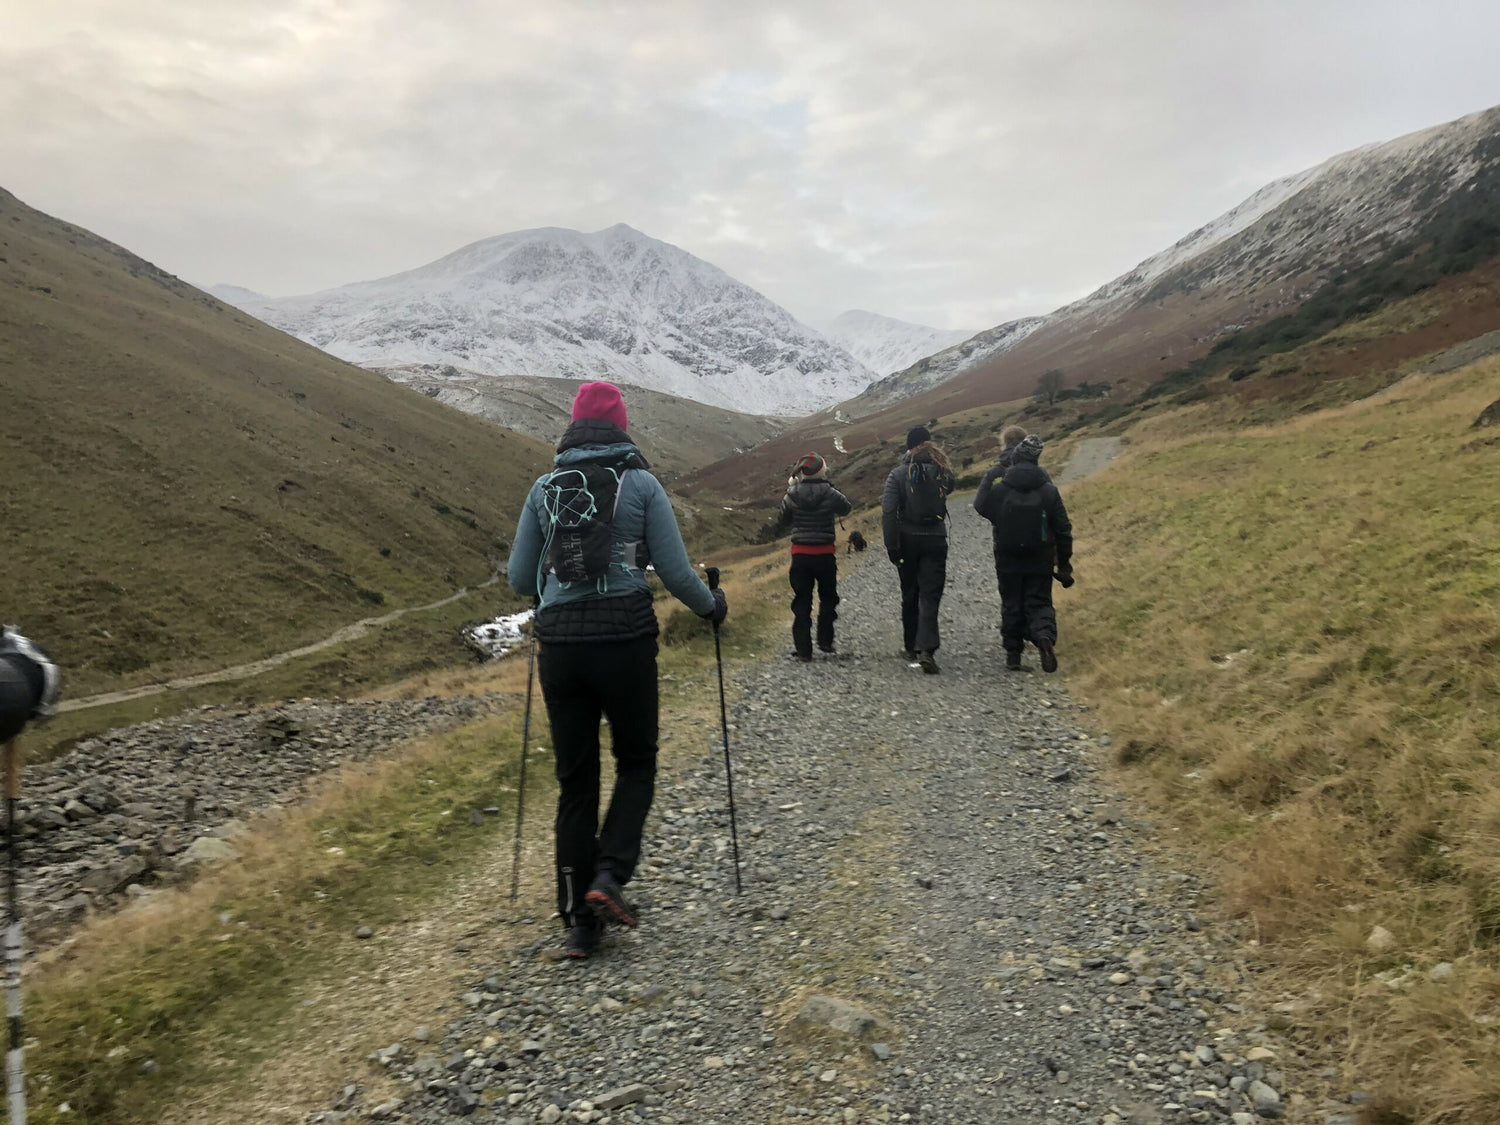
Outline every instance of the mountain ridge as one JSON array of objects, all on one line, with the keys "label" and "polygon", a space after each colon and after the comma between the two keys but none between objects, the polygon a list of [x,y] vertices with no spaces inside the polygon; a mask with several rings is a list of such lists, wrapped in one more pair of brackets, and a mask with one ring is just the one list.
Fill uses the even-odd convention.
[{"label": "mountain ridge", "polygon": [[[836,435],[852,456],[897,439],[913,422],[957,418],[968,429],[1007,403],[1011,419],[1046,430],[1063,416],[1033,397],[1043,373],[1061,370],[1067,391],[1087,383],[1086,399],[1100,400],[1072,417],[1105,423],[1155,395],[1230,395],[1240,400],[1336,400],[1341,391],[1318,384],[1349,379],[1366,386],[1382,369],[1500,327],[1500,308],[1485,303],[1500,256],[1500,106],[1391,140],[1361,147],[1264,186],[1228,211],[1083,298],[1045,316],[1004,323],[877,382],[833,411],[805,420],[758,449],[702,469],[685,485],[733,497],[746,480],[766,479],[801,446],[814,447]],[[1362,330],[1392,334],[1388,344],[1330,339],[1300,359],[1268,360],[1429,288],[1432,308],[1393,312],[1402,323]]]},{"label": "mountain ridge", "polygon": [[960,343],[974,335],[972,330],[950,330],[921,325],[861,309],[851,309],[826,322],[814,326],[832,341],[842,347],[868,368],[884,376],[904,369],[925,357]]},{"label": "mountain ridge", "polygon": [[1494,174],[1500,163],[1500,107],[1493,107],[1386,141],[1361,146],[1264,185],[1234,207],[1081,298],[1050,313],[996,326],[872,385],[843,409],[867,415],[927,393],[954,404],[1024,398],[1045,369],[1062,369],[1070,382],[1124,379],[1137,387],[1204,351],[1226,335],[1295,307],[1336,273],[1370,261],[1413,236],[1448,201]]}]

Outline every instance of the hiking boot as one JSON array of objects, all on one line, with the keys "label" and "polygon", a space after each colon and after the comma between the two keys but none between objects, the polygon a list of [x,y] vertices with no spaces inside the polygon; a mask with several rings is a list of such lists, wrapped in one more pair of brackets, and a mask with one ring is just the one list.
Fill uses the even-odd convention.
[{"label": "hiking boot", "polygon": [[798,662],[805,663],[810,663],[812,660],[812,656],[810,652],[795,652],[794,657]]},{"label": "hiking boot", "polygon": [[1008,652],[1006,654],[1006,659],[1005,666],[1007,671],[1025,671],[1026,669],[1022,663],[1022,654],[1019,652]]},{"label": "hiking boot", "polygon": [[1035,642],[1041,657],[1041,666],[1044,672],[1049,673],[1055,672],[1059,666],[1053,648],[1053,642],[1044,640]]},{"label": "hiking boot", "polygon": [[825,644],[820,642],[817,646],[820,652],[831,655],[835,653],[835,646],[833,642],[829,642]]},{"label": "hiking boot", "polygon": [[907,649],[903,651],[903,658],[909,663],[914,663],[918,662],[918,654],[915,650]]},{"label": "hiking boot", "polygon": [[585,895],[585,902],[601,923],[611,922],[634,929],[639,924],[634,908],[626,902],[620,885],[612,873],[608,871],[600,871]]},{"label": "hiking boot", "polygon": [[918,661],[922,669],[925,674],[937,674],[940,670],[935,660],[935,655],[931,650],[921,652],[918,657]]},{"label": "hiking boot", "polygon": [[565,958],[576,960],[584,960],[590,958],[597,949],[602,937],[602,926],[597,920],[592,919],[573,925],[568,929],[563,948]]}]

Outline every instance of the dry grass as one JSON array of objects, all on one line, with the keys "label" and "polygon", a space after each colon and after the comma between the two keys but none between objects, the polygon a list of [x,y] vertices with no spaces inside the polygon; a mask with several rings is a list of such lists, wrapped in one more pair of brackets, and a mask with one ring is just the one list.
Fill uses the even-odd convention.
[{"label": "dry grass", "polygon": [[[1500,363],[1491,361],[1448,376],[1413,382],[1392,395],[1262,428],[1204,432],[1205,406],[1138,426],[1120,463],[1068,497],[1080,530],[1079,587],[1062,602],[1066,644],[1081,685],[1118,734],[1120,763],[1161,809],[1218,849],[1230,902],[1251,918],[1301,994],[1323,994],[1298,1020],[1301,1035],[1337,1056],[1350,1082],[1381,1090],[1390,1110],[1418,1122],[1491,1123],[1500,1100],[1500,580],[1500,445],[1469,424],[1496,395]],[[1394,932],[1398,945],[1384,956],[1368,952],[1364,940],[1377,923]],[[1456,966],[1450,982],[1433,985],[1424,973],[1443,960]]]}]

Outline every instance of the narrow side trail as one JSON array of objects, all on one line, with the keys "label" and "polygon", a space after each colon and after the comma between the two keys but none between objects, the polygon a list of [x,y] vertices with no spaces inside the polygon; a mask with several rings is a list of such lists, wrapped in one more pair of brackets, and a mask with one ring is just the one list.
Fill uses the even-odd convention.
[{"label": "narrow side trail", "polygon": [[[734,896],[717,724],[701,726],[701,756],[663,772],[634,896],[643,910],[640,930],[616,934],[591,962],[563,963],[550,956],[562,936],[555,922],[516,926],[524,943],[496,953],[442,1015],[411,1013],[426,1029],[383,1048],[336,1109],[313,1114],[310,1122],[397,1120],[435,1125],[459,1117],[511,1125],[572,1120],[707,1125],[797,1121],[991,1123],[1252,1122],[1259,1115],[1307,1119],[1279,1069],[1285,1053],[1238,1004],[1234,937],[1199,919],[1197,878],[1165,867],[1143,846],[1152,829],[1121,812],[1095,774],[1095,746],[1058,676],[1005,673],[997,639],[998,607],[986,527],[957,499],[937,677],[902,660],[895,574],[876,551],[844,567],[838,655],[799,665],[789,649],[732,670],[731,731],[746,889]],[[856,1033],[807,1026],[796,1018],[811,995],[857,1005]],[[1062,603],[1059,657],[1067,670],[1069,604]],[[548,880],[544,856],[531,856],[528,882]]]},{"label": "narrow side trail", "polygon": [[453,604],[476,591],[491,588],[501,579],[501,572],[498,568],[483,582],[471,587],[464,587],[452,594],[433,602],[401,608],[380,615],[364,618],[343,626],[321,640],[247,663],[122,690],[62,701],[57,708],[60,713],[64,713],[123,703],[164,693],[221,683],[237,682],[257,676],[290,662],[363,637],[371,631],[413,613],[427,612]]}]

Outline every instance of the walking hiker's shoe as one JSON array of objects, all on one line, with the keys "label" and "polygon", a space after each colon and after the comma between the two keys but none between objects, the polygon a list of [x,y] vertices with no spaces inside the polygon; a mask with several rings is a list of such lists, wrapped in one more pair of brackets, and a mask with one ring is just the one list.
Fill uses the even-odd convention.
[{"label": "walking hiker's shoe", "polygon": [[830,655],[835,653],[835,646],[833,642],[830,642],[826,644],[819,643],[817,647],[822,652]]},{"label": "walking hiker's shoe", "polygon": [[1005,668],[1009,671],[1024,671],[1026,670],[1022,663],[1022,654],[1019,652],[1007,652]]},{"label": "walking hiker's shoe", "polygon": [[812,659],[811,653],[795,652],[794,657],[798,662],[805,663],[810,663]]},{"label": "walking hiker's shoe", "polygon": [[602,935],[602,926],[596,919],[572,925],[568,930],[563,947],[564,956],[569,959],[582,960],[590,958],[599,945]]},{"label": "walking hiker's shoe", "polygon": [[611,922],[634,929],[639,924],[634,908],[626,902],[620,885],[611,872],[600,871],[585,895],[585,902],[601,922]]},{"label": "walking hiker's shoe", "polygon": [[935,660],[935,654],[931,651],[922,651],[917,658],[922,670],[926,674],[937,674],[940,670]]},{"label": "walking hiker's shoe", "polygon": [[919,658],[916,651],[907,648],[903,653],[904,659],[909,663],[917,663]]},{"label": "walking hiker's shoe", "polygon": [[1055,672],[1059,666],[1053,648],[1052,641],[1037,641],[1036,645],[1041,655],[1041,666],[1044,672],[1049,673]]}]

